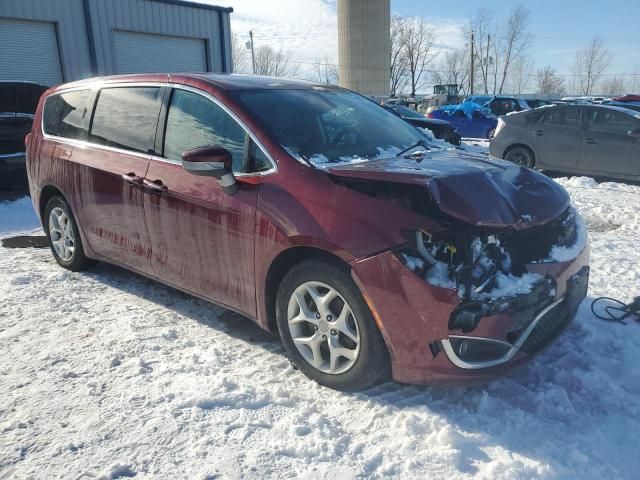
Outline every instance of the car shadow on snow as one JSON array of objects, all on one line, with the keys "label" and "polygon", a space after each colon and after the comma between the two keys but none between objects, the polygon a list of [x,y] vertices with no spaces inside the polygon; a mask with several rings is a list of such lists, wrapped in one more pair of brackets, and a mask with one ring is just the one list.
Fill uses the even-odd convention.
[{"label": "car shadow on snow", "polygon": [[130,294],[138,296],[198,322],[242,341],[264,347],[271,351],[280,343],[278,335],[263,330],[254,322],[248,318],[236,312],[226,309],[143,276],[111,264],[101,263],[84,273],[97,281]]}]

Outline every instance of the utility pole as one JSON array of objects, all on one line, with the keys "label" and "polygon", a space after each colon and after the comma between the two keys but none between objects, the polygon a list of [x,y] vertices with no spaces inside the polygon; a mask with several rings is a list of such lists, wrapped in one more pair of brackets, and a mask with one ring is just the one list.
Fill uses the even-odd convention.
[{"label": "utility pole", "polygon": [[253,34],[252,30],[249,31],[250,39],[250,44],[252,63],[252,71],[255,76],[256,71],[255,60],[254,49]]},{"label": "utility pole", "polygon": [[471,30],[471,34],[470,47],[471,51],[470,58],[470,82],[469,89],[470,95],[474,95],[474,32],[475,31]]},{"label": "utility pole", "polygon": [[[485,94],[489,93],[488,92],[487,87],[488,89],[489,68],[489,63],[490,55],[489,57],[490,38],[490,34],[488,34],[487,37],[486,58],[485,67],[485,73],[486,71],[485,77],[487,80],[485,83],[486,88],[485,89]],[[495,86],[494,88],[494,95],[495,93]]]}]

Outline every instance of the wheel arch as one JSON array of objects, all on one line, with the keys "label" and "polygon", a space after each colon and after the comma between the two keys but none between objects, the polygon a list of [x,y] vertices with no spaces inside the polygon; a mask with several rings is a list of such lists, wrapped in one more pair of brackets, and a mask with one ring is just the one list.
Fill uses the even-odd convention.
[{"label": "wheel arch", "polygon": [[44,215],[46,206],[50,199],[55,196],[61,196],[69,205],[69,203],[64,194],[56,187],[52,185],[45,185],[41,190],[39,199],[38,212],[40,216],[42,225],[44,226],[45,220]]},{"label": "wheel arch", "polygon": [[341,258],[334,254],[317,247],[307,246],[293,246],[279,253],[273,260],[270,265],[265,278],[264,287],[264,297],[266,317],[266,327],[271,331],[277,331],[276,314],[275,306],[278,289],[282,280],[288,271],[296,265],[306,260],[313,259],[321,259],[345,271],[345,273],[350,274],[351,266]]}]

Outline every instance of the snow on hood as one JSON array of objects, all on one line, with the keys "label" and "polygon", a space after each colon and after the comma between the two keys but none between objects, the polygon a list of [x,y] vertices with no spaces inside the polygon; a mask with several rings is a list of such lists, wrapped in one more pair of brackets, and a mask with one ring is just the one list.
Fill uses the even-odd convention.
[{"label": "snow on hood", "polygon": [[399,157],[378,159],[354,164],[339,165],[334,163],[324,169],[331,175],[371,180],[422,185],[426,187],[433,203],[443,212],[464,222],[479,226],[496,227],[512,226],[519,229],[542,224],[558,217],[569,205],[569,196],[560,185],[540,173],[503,161],[465,151],[464,150],[430,150],[421,160]]}]

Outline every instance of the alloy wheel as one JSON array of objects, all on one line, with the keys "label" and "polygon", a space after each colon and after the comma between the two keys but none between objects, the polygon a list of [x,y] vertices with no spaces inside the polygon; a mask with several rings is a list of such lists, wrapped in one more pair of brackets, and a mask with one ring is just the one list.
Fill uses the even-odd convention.
[{"label": "alloy wheel", "polygon": [[61,260],[68,262],[72,260],[75,250],[75,237],[74,232],[70,218],[63,209],[59,207],[55,207],[50,212],[48,225],[51,243],[56,253]]},{"label": "alloy wheel", "polygon": [[323,283],[312,281],[301,284],[296,288],[289,300],[287,312],[288,325],[292,340],[302,357],[312,366],[323,373],[334,374],[340,374],[349,370],[355,363],[360,352],[360,333],[352,309],[342,296],[333,288]]}]

